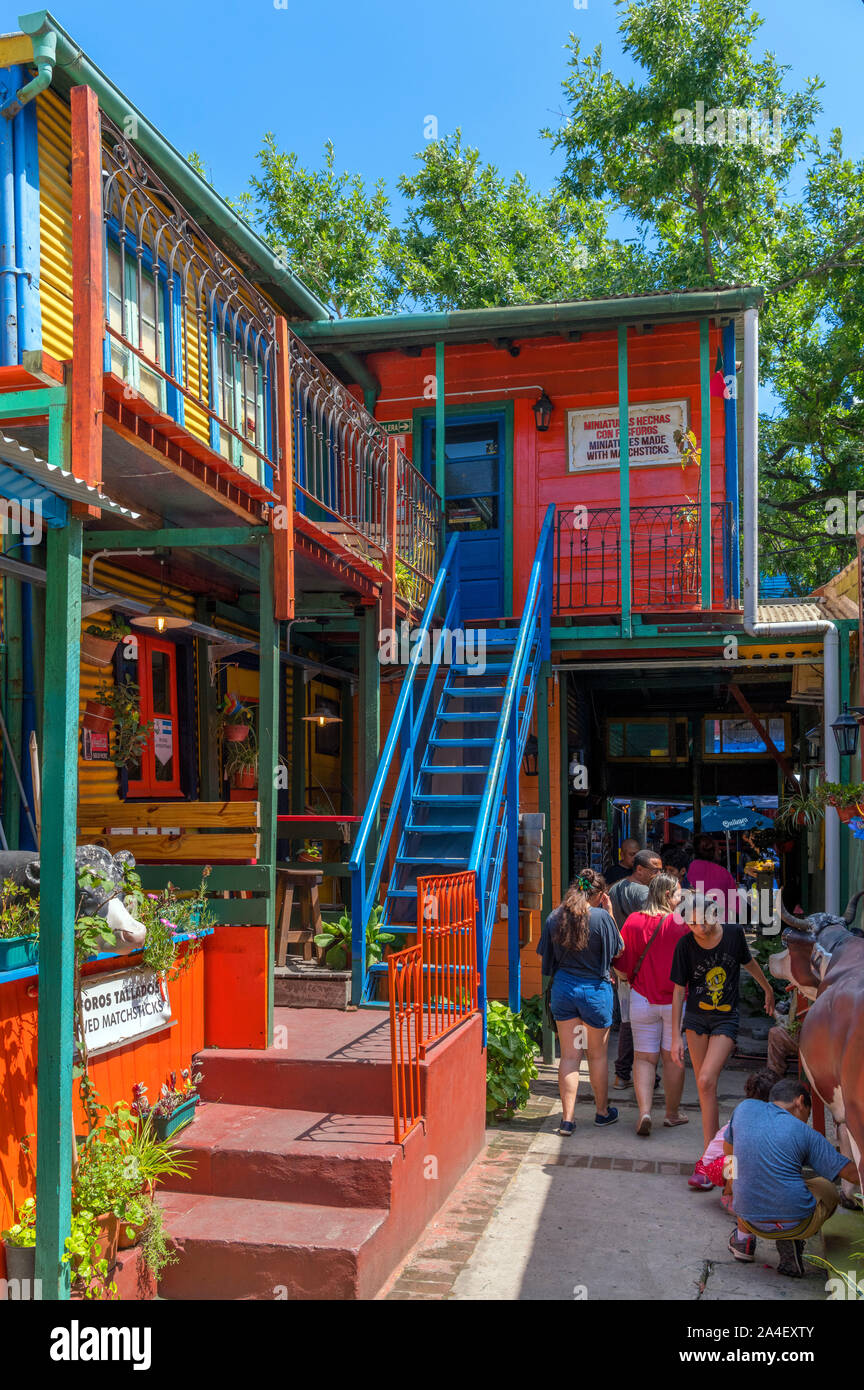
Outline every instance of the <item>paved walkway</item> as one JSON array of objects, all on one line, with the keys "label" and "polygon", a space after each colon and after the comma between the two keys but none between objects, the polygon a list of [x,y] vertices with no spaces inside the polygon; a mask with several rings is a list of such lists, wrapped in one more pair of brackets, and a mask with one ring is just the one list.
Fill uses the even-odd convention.
[{"label": "paved walkway", "polygon": [[[632,1090],[612,1094],[622,1116],[617,1126],[596,1130],[586,1072],[572,1138],[563,1139],[554,1132],[560,1115],[555,1067],[541,1067],[527,1110],[488,1132],[488,1146],[380,1296],[387,1299],[532,1300],[581,1299],[727,1301],[825,1301],[827,1272],[815,1272],[804,1280],[788,1280],[776,1274],[776,1246],[760,1240],[754,1265],[735,1262],[726,1245],[733,1221],[720,1205],[719,1192],[693,1193],[685,1182],[701,1149],[701,1128],[694,1076],[688,1067],[683,1106],[691,1123],[672,1130],[662,1128],[662,1101],[655,1111],[655,1131],[647,1141],[635,1136],[636,1108]],[[864,1221],[859,1214],[837,1211],[825,1239],[810,1240],[807,1252],[825,1256],[847,1270],[851,1241],[864,1239]],[[725,1120],[743,1095],[747,1069],[727,1069],[721,1080],[721,1120]]]}]

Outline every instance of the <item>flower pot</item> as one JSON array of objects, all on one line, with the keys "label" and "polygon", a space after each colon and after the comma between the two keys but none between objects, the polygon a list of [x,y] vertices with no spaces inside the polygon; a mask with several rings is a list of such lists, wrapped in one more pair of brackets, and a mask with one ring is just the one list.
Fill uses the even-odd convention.
[{"label": "flower pot", "polygon": [[4,1243],[7,1285],[4,1296],[7,1300],[10,1295],[9,1285],[16,1290],[15,1297],[20,1301],[34,1300],[35,1263],[35,1246],[14,1246]]},{"label": "flower pot", "polygon": [[80,642],[81,658],[89,663],[105,667],[110,666],[118,643],[117,639],[103,638],[91,634],[83,633]]},{"label": "flower pot", "polygon": [[22,936],[0,939],[0,972],[23,968],[36,963],[38,959],[38,935],[32,934]]},{"label": "flower pot", "polygon": [[231,775],[231,783],[232,787],[250,789],[256,787],[257,783],[257,767],[240,768]]},{"label": "flower pot", "polygon": [[847,805],[840,805],[833,801],[832,803],[842,823],[847,823],[852,820],[860,817],[864,814],[864,810],[856,803],[851,803]]},{"label": "flower pot", "polygon": [[107,733],[113,724],[114,712],[111,706],[103,704],[97,701],[88,699],[85,704],[85,712],[82,718],[82,726],[94,732]]},{"label": "flower pot", "polygon": [[250,728],[249,724],[226,724],[223,728],[223,738],[230,742],[242,742],[246,740],[248,736]]},{"label": "flower pot", "polygon": [[195,1109],[199,1098],[197,1094],[179,1104],[169,1116],[154,1116],[153,1123],[156,1136],[163,1141],[175,1134],[191,1122],[194,1118]]}]

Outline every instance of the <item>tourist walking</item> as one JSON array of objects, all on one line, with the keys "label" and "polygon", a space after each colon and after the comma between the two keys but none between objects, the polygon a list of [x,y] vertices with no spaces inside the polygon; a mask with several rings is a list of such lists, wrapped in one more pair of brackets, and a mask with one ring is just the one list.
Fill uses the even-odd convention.
[{"label": "tourist walking", "polygon": [[670,977],[674,985],[672,1055],[684,1065],[683,1026],[698,1086],[705,1149],[719,1129],[717,1085],[720,1074],[735,1046],[739,1028],[739,986],[741,969],[745,969],[763,990],[765,1011],[772,1017],[774,1010],[774,994],[758,962],[752,958],[742,926],[720,923],[715,902],[696,893],[684,908],[689,930],[675,947]]},{"label": "tourist walking", "polygon": [[587,1053],[589,1076],[595,1104],[595,1126],[606,1126],[618,1121],[618,1110],[608,1105],[608,1036],[612,1021],[613,995],[610,973],[612,959],[619,954],[624,944],[608,906],[604,879],[592,869],[585,869],[570,887],[561,904],[546,920],[537,949],[541,956],[543,974],[552,977],[550,1005],[560,1041],[559,1087],[563,1116],[557,1133],[567,1136],[572,1134],[582,1054]]},{"label": "tourist walking", "polygon": [[[687,871],[689,882],[696,891],[703,895],[722,893],[727,902],[737,901],[737,884],[733,875],[721,864],[717,861],[717,847],[714,838],[709,835],[700,835],[696,842],[696,855],[692,860]],[[736,897],[730,898],[730,893]]]},{"label": "tourist walking", "polygon": [[619,864],[609,869],[605,876],[608,888],[617,882],[631,875],[635,856],[639,851],[641,846],[638,840],[628,837],[621,843],[619,855]]},{"label": "tourist walking", "polygon": [[[634,856],[630,875],[614,884],[609,893],[612,914],[619,929],[630,914],[642,908],[647,900],[648,885],[661,868],[660,857],[652,850],[638,850]],[[620,1023],[615,1070],[614,1086],[618,1089],[626,1089],[631,1083],[634,1055],[629,1009],[630,1005],[630,987],[628,981],[619,979],[616,984],[620,1013]]]},{"label": "tourist walking", "polygon": [[637,1135],[648,1138],[652,1127],[651,1113],[658,1057],[662,1056],[665,1112],[664,1126],[671,1127],[687,1123],[689,1119],[679,1109],[684,1083],[684,1065],[671,1052],[673,1033],[672,1016],[674,987],[670,977],[674,952],[679,941],[688,934],[688,927],[674,912],[683,897],[677,877],[661,872],[650,881],[644,908],[629,915],[620,928],[625,950],[612,964],[630,985],[630,1021],[634,1051],[633,1078],[638,1108]]}]

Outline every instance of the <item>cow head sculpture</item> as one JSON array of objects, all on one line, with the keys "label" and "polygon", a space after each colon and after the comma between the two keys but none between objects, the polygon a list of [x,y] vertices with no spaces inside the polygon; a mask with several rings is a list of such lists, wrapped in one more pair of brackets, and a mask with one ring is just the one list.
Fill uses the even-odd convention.
[{"label": "cow head sculpture", "polygon": [[796,917],[786,911],[780,898],[780,916],[786,927],[782,935],[785,949],[769,957],[769,969],[774,978],[785,979],[794,984],[807,998],[814,999],[834,952],[854,935],[861,936],[863,932],[853,927],[859,900],[864,894],[863,890],[851,898],[842,916],[821,912],[805,917]]},{"label": "cow head sculpture", "polygon": [[[106,847],[95,845],[77,846],[75,858],[77,890],[76,916],[95,916],[103,919],[114,938],[106,937],[100,943],[100,949],[118,954],[130,954],[143,948],[147,927],[135,919],[126,908],[123,893],[124,869],[134,867],[134,858],[126,851],[113,855]],[[41,863],[34,851],[0,852],[0,878],[8,878],[38,894],[40,887]]]}]

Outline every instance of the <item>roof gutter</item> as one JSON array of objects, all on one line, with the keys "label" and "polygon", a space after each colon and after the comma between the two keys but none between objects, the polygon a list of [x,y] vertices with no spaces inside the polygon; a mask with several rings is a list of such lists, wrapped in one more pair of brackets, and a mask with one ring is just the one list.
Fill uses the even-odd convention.
[{"label": "roof gutter", "polygon": [[49,31],[33,36],[33,60],[37,70],[36,74],[30,81],[17,91],[16,96],[0,110],[0,115],[7,120],[12,120],[24,106],[41,92],[50,86],[53,76],[56,57],[56,33]]},{"label": "roof gutter", "polygon": [[[839,633],[836,624],[827,618],[802,622],[770,622],[757,620],[758,590],[758,310],[749,306],[744,312],[743,391],[743,625],[746,632],[757,637],[791,637],[821,635],[823,643],[823,739],[826,781],[840,781],[840,752],[830,726],[840,713]],[[825,816],[825,911],[836,914],[840,911],[839,817]]]},{"label": "roof gutter", "polygon": [[48,53],[53,43],[55,54],[54,65],[49,79],[65,91],[75,85],[87,85],[94,91],[107,115],[122,129],[128,130],[132,121],[136,130],[134,143],[144,156],[153,162],[174,187],[183,202],[209,230],[208,223],[231,241],[241,266],[254,270],[255,281],[293,314],[298,311],[309,319],[326,320],[329,311],[311,290],[282,264],[271,248],[242,220],[174,147],[87,56],[49,12],[43,10],[20,16],[18,22],[22,31],[32,38],[35,56]]},{"label": "roof gutter", "polygon": [[371,350],[395,345],[476,339],[485,336],[527,336],[565,331],[569,329],[608,327],[624,321],[644,322],[661,318],[672,320],[708,314],[735,313],[761,304],[764,296],[761,287],[746,286],[731,289],[662,294],[428,313],[389,315],[346,320],[322,319],[299,326],[297,330],[309,346],[329,350]]}]

